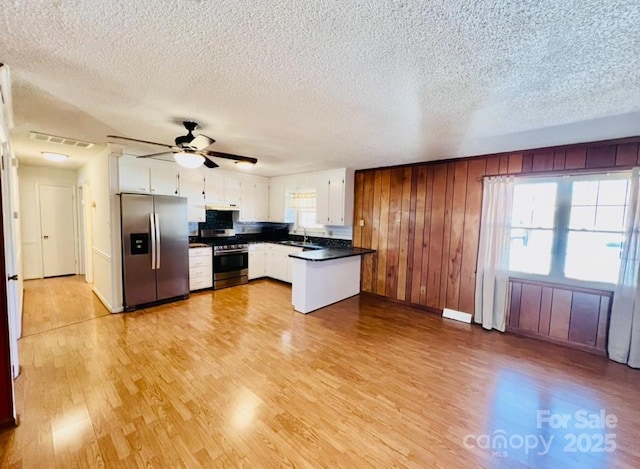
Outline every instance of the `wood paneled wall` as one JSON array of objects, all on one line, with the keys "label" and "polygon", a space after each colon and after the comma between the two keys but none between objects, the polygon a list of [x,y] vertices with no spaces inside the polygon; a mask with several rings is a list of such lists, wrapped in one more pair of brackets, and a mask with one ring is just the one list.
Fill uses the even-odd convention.
[{"label": "wood paneled wall", "polygon": [[621,140],[550,148],[497,155],[492,155],[387,168],[356,171],[353,240],[353,246],[375,249],[377,254],[363,256],[362,273],[362,290],[367,292],[440,311],[444,307],[474,313],[474,295],[482,194],[482,177],[486,175],[561,172],[628,167],[639,164],[639,137]]},{"label": "wood paneled wall", "polygon": [[528,281],[517,279],[510,279],[510,311],[507,329],[513,332],[575,347],[601,354],[606,354],[607,335],[612,297],[612,293],[607,291],[553,285],[548,283]]}]

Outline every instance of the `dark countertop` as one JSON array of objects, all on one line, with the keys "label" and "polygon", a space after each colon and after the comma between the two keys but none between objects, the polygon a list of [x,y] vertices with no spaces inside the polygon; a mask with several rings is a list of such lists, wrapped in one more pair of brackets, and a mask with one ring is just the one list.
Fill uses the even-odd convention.
[{"label": "dark countertop", "polygon": [[360,248],[339,248],[329,247],[331,248],[304,251],[302,252],[289,254],[289,257],[310,261],[325,261],[339,259],[348,257],[359,256],[366,254],[374,253],[375,250]]}]

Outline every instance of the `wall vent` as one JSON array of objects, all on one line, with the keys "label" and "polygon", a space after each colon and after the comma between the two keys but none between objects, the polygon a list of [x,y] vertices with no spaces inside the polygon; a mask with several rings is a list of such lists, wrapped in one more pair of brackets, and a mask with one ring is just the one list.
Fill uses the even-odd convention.
[{"label": "wall vent", "polygon": [[95,143],[86,142],[68,138],[44,134],[36,132],[31,131],[29,135],[30,139],[42,142],[52,143],[75,147],[85,149],[89,149],[93,147]]}]

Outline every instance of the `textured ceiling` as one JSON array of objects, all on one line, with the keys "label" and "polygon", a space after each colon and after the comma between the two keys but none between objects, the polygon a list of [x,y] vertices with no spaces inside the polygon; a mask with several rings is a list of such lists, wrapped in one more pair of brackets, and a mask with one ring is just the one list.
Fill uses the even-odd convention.
[{"label": "textured ceiling", "polygon": [[[42,149],[25,138],[31,130],[104,144],[109,133],[169,143],[183,131],[178,121],[188,117],[202,123],[201,131],[217,140],[214,150],[258,157],[257,174],[272,175],[343,166],[362,168],[640,134],[640,3],[636,0],[552,0],[332,1],[328,0],[134,1],[6,0],[0,12],[0,61],[11,67],[15,118],[14,149],[23,162],[38,156]],[[145,153],[156,149],[142,146],[127,151]]]}]

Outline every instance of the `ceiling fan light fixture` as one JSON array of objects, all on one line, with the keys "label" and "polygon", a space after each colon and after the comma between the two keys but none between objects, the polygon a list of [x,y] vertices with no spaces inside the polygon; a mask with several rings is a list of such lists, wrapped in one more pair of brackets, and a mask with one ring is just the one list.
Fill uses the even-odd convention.
[{"label": "ceiling fan light fixture", "polygon": [[69,156],[65,154],[50,152],[41,152],[42,156],[47,160],[53,162],[63,162],[70,158],[69,157]]},{"label": "ceiling fan light fixture", "polygon": [[179,152],[174,154],[174,158],[177,163],[181,166],[186,168],[193,169],[200,167],[204,162],[205,158],[202,156],[194,153],[184,152]]}]

